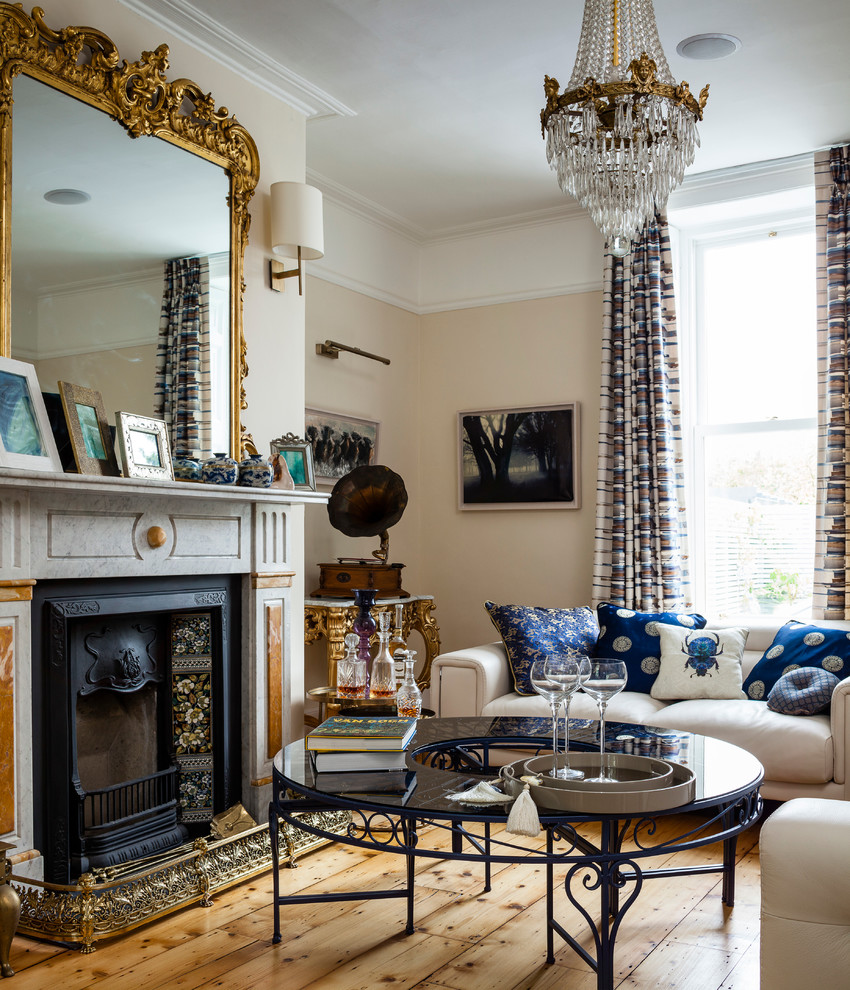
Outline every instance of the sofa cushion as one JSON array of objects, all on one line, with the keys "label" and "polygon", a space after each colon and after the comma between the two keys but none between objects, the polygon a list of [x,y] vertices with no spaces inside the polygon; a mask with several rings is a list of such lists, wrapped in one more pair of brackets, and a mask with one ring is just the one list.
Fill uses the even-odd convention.
[{"label": "sofa cushion", "polygon": [[819,785],[833,779],[833,748],[830,721],[827,715],[816,715],[806,719],[796,719],[770,710],[764,701],[687,700],[668,705],[654,716],[654,724],[664,728],[698,733],[719,738],[738,746],[753,754],[764,766],[766,779]]},{"label": "sofa cushion", "polygon": [[487,600],[485,607],[493,623],[503,640],[517,693],[524,696],[535,695],[530,678],[531,668],[535,660],[544,659],[549,655],[571,649],[588,656],[598,635],[598,626],[592,610],[585,606],[565,609],[511,605],[498,605]]},{"label": "sofa cushion", "polygon": [[777,632],[771,645],[746,678],[743,688],[748,697],[755,700],[765,700],[781,675],[799,667],[814,667],[823,669],[842,678],[850,674],[850,633],[844,629],[827,627],[791,620],[783,625]]},{"label": "sofa cushion", "polygon": [[822,669],[813,667],[800,667],[785,674],[776,682],[767,697],[767,707],[774,711],[793,716],[810,716],[826,711],[830,706],[832,694],[840,679],[834,674]]},{"label": "sofa cushion", "polygon": [[703,628],[706,624],[705,616],[695,613],[655,612],[639,612],[609,603],[602,603],[596,608],[600,631],[594,652],[596,658],[621,660],[626,663],[628,674],[628,689],[633,692],[649,693],[660,667],[660,645],[658,629],[660,625],[669,624],[690,630]]},{"label": "sofa cushion", "polygon": [[661,700],[675,700],[705,698],[737,700],[746,699],[742,689],[742,660],[748,629],[732,627],[717,629],[689,630],[671,625],[658,625],[661,650],[660,671],[651,688],[651,697]]}]

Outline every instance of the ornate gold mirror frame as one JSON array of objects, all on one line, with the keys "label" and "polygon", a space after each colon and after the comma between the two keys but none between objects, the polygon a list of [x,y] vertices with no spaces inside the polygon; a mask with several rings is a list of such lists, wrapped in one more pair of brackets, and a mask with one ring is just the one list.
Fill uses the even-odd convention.
[{"label": "ornate gold mirror frame", "polygon": [[241,430],[241,411],[247,407],[243,384],[248,372],[243,327],[243,262],[250,224],[248,207],[259,178],[259,155],[253,139],[224,106],[217,109],[210,94],[205,94],[189,79],[165,80],[169,50],[163,43],[154,52],[143,52],[139,61],[130,64],[120,59],[116,46],[105,34],[92,28],[71,26],[55,32],[44,23],[44,12],[36,6],[29,17],[20,6],[0,2],[0,180],[3,194],[0,203],[0,272],[2,299],[0,310],[0,356],[11,356],[11,251],[13,79],[22,72],[100,110],[122,125],[131,137],[156,136],[223,167],[229,177],[230,235],[230,421],[231,453],[239,457],[243,448],[253,449],[252,439]]}]

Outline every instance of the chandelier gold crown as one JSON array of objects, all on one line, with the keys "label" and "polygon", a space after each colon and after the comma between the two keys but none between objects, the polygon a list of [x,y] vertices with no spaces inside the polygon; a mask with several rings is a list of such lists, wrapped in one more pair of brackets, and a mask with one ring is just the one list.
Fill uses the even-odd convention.
[{"label": "chandelier gold crown", "polygon": [[556,173],[560,187],[586,208],[605,238],[610,253],[626,255],[632,241],[681,182],[699,144],[697,126],[708,98],[708,84],[696,99],[687,82],[675,83],[658,37],[652,0],[586,0],[577,57],[569,83],[562,95],[556,78],[544,76],[545,105],[540,114],[549,165]]}]

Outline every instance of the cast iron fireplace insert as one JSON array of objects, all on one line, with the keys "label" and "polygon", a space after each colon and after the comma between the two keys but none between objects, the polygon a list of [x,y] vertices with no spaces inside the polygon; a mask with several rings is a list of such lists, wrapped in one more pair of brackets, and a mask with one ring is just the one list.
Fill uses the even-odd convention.
[{"label": "cast iron fireplace insert", "polygon": [[45,880],[59,884],[73,883],[84,873],[162,852],[209,830],[209,820],[241,799],[241,721],[240,688],[241,578],[235,575],[38,582],[33,595],[33,672],[34,806],[36,842],[45,859]]}]

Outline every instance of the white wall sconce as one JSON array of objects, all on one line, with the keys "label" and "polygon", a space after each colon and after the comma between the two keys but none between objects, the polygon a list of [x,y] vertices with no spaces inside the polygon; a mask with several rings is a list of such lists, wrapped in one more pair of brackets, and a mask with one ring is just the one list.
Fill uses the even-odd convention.
[{"label": "white wall sconce", "polygon": [[321,259],[324,252],[322,194],[320,190],[304,183],[287,181],[271,184],[271,221],[272,253],[282,258],[297,259],[297,268],[286,271],[283,261],[270,260],[270,285],[274,291],[283,291],[286,278],[298,276],[299,295],[303,294],[302,261]]}]

